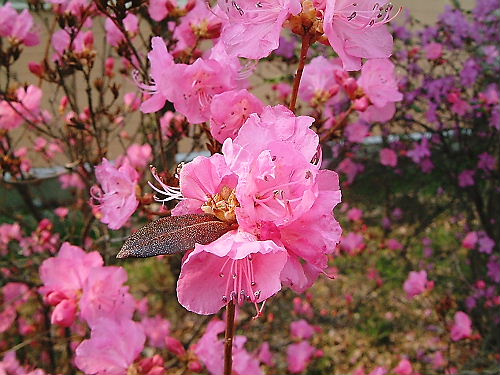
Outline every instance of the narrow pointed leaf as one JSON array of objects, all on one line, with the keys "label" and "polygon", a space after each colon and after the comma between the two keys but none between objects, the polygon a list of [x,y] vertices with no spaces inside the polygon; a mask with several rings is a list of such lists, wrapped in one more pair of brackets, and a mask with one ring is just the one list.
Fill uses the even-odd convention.
[{"label": "narrow pointed leaf", "polygon": [[148,224],[131,235],[125,242],[116,258],[141,257],[150,257],[160,255],[168,255],[181,253],[194,248],[195,244],[207,244],[213,242],[227,232],[233,229],[228,223],[218,220],[215,216],[207,214],[188,214],[190,215],[174,216],[161,218]]}]

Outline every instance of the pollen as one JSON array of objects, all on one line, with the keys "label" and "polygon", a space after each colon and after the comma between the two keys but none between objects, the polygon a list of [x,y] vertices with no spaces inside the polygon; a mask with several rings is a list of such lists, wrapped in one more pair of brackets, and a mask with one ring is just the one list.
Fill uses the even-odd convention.
[{"label": "pollen", "polygon": [[205,213],[214,215],[220,220],[231,224],[236,223],[236,208],[240,206],[238,201],[236,197],[235,190],[227,186],[224,186],[219,193],[216,194],[209,198],[208,200],[201,208]]}]

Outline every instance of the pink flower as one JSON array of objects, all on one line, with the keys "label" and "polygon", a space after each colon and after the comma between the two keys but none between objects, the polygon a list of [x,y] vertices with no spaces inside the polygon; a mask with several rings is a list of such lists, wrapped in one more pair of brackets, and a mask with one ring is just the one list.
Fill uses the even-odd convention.
[{"label": "pink flower", "polygon": [[15,43],[21,43],[27,46],[34,46],[38,45],[40,41],[39,34],[34,29],[34,25],[33,18],[27,9],[23,10],[19,15],[8,1],[4,6],[0,7],[0,37],[10,38]]},{"label": "pink flower", "polygon": [[135,300],[128,291],[128,287],[122,285],[127,279],[127,275],[126,270],[120,267],[109,266],[105,267],[94,268],[89,271],[88,276],[82,288],[83,292],[81,296],[79,305],[82,319],[86,320],[91,326],[101,318],[111,316],[115,319],[131,319],[135,306]]},{"label": "pink flower", "polygon": [[468,249],[472,249],[476,246],[478,239],[478,237],[477,232],[472,231],[472,232],[467,233],[467,234],[462,241],[462,246]]},{"label": "pink flower", "polygon": [[207,59],[198,58],[192,65],[180,64],[174,64],[168,69],[162,66],[162,75],[158,79],[153,76],[154,71],[152,68],[152,75],[155,80],[156,86],[160,94],[174,104],[176,110],[186,116],[189,122],[194,124],[208,121],[210,117],[210,105],[213,97],[218,94],[236,88],[237,84],[238,72],[233,70],[231,66],[211,58]]},{"label": "pink flower", "polygon": [[459,186],[464,188],[465,187],[472,186],[475,184],[474,177],[475,171],[473,170],[465,170],[460,173],[458,178],[459,180]]},{"label": "pink flower", "polygon": [[[361,66],[361,58],[378,59],[391,57],[394,40],[384,24],[390,21],[392,6],[385,0],[378,2],[374,0],[353,2],[349,0],[326,0],[326,6],[324,16],[324,31],[331,46],[341,59],[345,70],[359,70]],[[379,13],[383,16],[378,17]]]},{"label": "pink flower", "polygon": [[94,185],[90,191],[92,198],[100,203],[92,206],[96,211],[96,216],[111,229],[117,229],[121,228],[135,211],[138,206],[139,202],[136,197],[136,192],[137,182],[139,177],[137,171],[127,163],[124,164],[118,168],[114,167],[107,159],[103,158],[102,162],[95,170],[96,177],[100,187]]},{"label": "pink flower", "polygon": [[434,42],[432,42],[424,46],[424,50],[428,59],[433,60],[437,59],[441,57],[443,52],[443,48],[442,44]]},{"label": "pink flower", "polygon": [[83,31],[78,32],[73,38],[70,35],[73,33],[67,29],[61,29],[52,34],[51,44],[55,51],[53,58],[53,60],[58,61],[63,56],[66,51],[70,50],[74,53],[81,53],[88,49],[92,46],[93,42],[93,34],[91,30],[85,32]]},{"label": "pink flower", "polygon": [[148,54],[148,59],[151,66],[150,74],[153,81],[151,85],[139,84],[140,88],[151,94],[151,97],[142,103],[140,110],[145,113],[150,113],[158,111],[163,108],[167,99],[165,93],[168,89],[168,82],[164,78],[164,73],[174,65],[173,58],[168,51],[164,41],[161,37],[153,37],[151,41],[152,49]]},{"label": "pink flower", "polygon": [[304,371],[307,367],[312,359],[316,349],[312,346],[306,341],[301,341],[300,343],[296,343],[292,344],[287,347],[287,354],[288,370],[292,373],[300,373]]},{"label": "pink flower", "polygon": [[145,341],[145,336],[140,324],[127,319],[119,320],[108,318],[102,318],[96,322],[92,327],[91,338],[83,341],[76,349],[75,365],[87,374],[102,374],[117,375],[126,374],[128,368],[134,361],[143,349]]},{"label": "pink flower", "polygon": [[350,232],[347,235],[342,237],[340,245],[342,249],[348,253],[348,254],[353,255],[357,253],[361,250],[367,245],[365,245],[363,236],[360,233]]},{"label": "pink flower", "polygon": [[482,231],[478,233],[478,238],[479,252],[485,253],[487,254],[491,254],[495,246],[495,242],[483,231]]},{"label": "pink flower", "polygon": [[36,86],[32,85],[29,85],[26,90],[22,87],[16,90],[17,101],[10,101],[10,103],[4,100],[0,102],[0,129],[10,130],[19,127],[24,121],[37,122],[41,122],[47,119],[47,114],[41,112],[40,106],[42,95],[42,90]]},{"label": "pink flower", "polygon": [[492,155],[487,152],[485,152],[479,155],[478,168],[484,170],[485,172],[492,171],[495,169],[496,163],[496,158]]},{"label": "pink flower", "polygon": [[462,339],[470,337],[472,333],[472,329],[471,327],[472,323],[470,317],[465,313],[461,311],[455,313],[453,325],[450,332],[452,341],[458,341]]},{"label": "pink flower", "polygon": [[223,23],[223,28],[221,34],[221,39],[225,46],[228,53],[232,56],[237,56],[252,59],[260,59],[268,56],[271,52],[279,47],[279,39],[283,23],[291,14],[296,15],[301,11],[300,1],[296,0],[267,0],[256,3],[250,0],[242,0],[230,2],[226,2],[222,0],[218,0],[219,9],[223,12],[226,18]]},{"label": "pink flower", "polygon": [[170,331],[170,325],[171,325],[169,321],[157,315],[157,316],[149,318],[143,318],[141,322],[145,333],[148,338],[150,345],[159,348],[165,348],[165,338],[169,335]]},{"label": "pink flower", "polygon": [[347,216],[349,220],[354,221],[359,221],[361,220],[363,215],[363,211],[360,209],[356,208],[352,208],[347,212]]},{"label": "pink flower", "polygon": [[135,111],[139,109],[141,104],[140,99],[136,93],[134,92],[129,92],[124,95],[124,101],[125,109],[129,111]]},{"label": "pink flower", "polygon": [[309,339],[315,334],[315,330],[314,327],[309,324],[306,320],[302,319],[300,319],[300,320],[292,322],[290,326],[291,334],[294,337],[301,339]]},{"label": "pink flower", "polygon": [[403,248],[403,246],[398,240],[394,239],[391,238],[386,241],[386,245],[389,249],[394,250],[402,250]]},{"label": "pink flower", "polygon": [[327,59],[321,55],[312,59],[311,62],[304,67],[303,75],[299,89],[299,94],[302,99],[313,104],[319,104],[324,103],[337,94],[339,90],[339,86],[336,82],[335,77],[335,72],[342,69],[341,63],[339,59]]},{"label": "pink flower", "polygon": [[263,103],[254,95],[244,89],[238,91],[234,90],[225,92],[214,96],[211,103],[210,112],[211,113],[210,128],[212,134],[217,141],[223,143],[226,138],[235,139],[239,130],[251,114],[255,113],[260,115],[263,109]]},{"label": "pink flower", "polygon": [[380,156],[380,163],[383,165],[392,167],[396,167],[398,160],[396,152],[391,149],[387,148],[382,148],[384,149],[381,149],[379,154]]},{"label": "pink flower", "polygon": [[412,375],[413,373],[413,368],[410,361],[404,357],[392,371],[392,373],[400,375]]},{"label": "pink flower", "polygon": [[183,345],[180,341],[175,338],[170,336],[166,336],[163,341],[164,341],[163,345],[167,348],[166,349],[175,355],[181,357],[185,355],[186,351]]},{"label": "pink flower", "polygon": [[200,1],[196,1],[193,9],[188,12],[186,16],[182,17],[180,23],[174,30],[173,36],[177,41],[174,52],[173,50],[174,55],[185,50],[193,50],[201,38],[209,39],[216,38],[220,35],[221,25],[221,18],[216,15],[214,11],[209,8],[206,4]]},{"label": "pink flower", "polygon": [[358,84],[363,90],[370,100],[371,103],[377,107],[382,108],[391,102],[401,101],[403,99],[403,95],[398,90],[394,69],[395,69],[394,64],[388,59],[374,59],[366,61],[361,70],[361,74],[358,80]]},{"label": "pink flower", "polygon": [[[262,302],[280,290],[282,282],[298,291],[306,290],[327,267],[327,254],[333,252],[340,236],[340,227],[332,215],[332,209],[340,200],[338,177],[333,171],[319,170],[318,137],[310,128],[312,118],[294,116],[292,112],[281,106],[265,107],[261,115],[252,114],[242,127],[234,141],[229,138],[225,141],[222,149],[224,155],[216,154],[209,158],[199,157],[184,166],[180,173],[180,189],[184,199],[171,211],[175,215],[206,212],[238,228],[230,232],[208,245],[198,245],[184,260],[177,288],[179,302],[189,310],[204,314],[215,313],[231,299],[239,303],[250,301],[255,303]],[[179,192],[167,186],[162,186],[166,191],[156,190],[166,195],[164,201],[179,198]],[[302,235],[306,229],[309,236]]]},{"label": "pink flower", "polygon": [[195,250],[189,254],[182,267],[177,286],[179,303],[189,310],[201,314],[214,314],[231,299],[239,303],[250,301],[256,303],[262,302],[276,293],[281,289],[280,274],[287,260],[287,255],[285,249],[276,245],[273,241],[258,241],[256,237],[249,233],[234,231],[228,233],[209,245],[196,245]]},{"label": "pink flower", "polygon": [[[108,43],[112,46],[117,47],[124,39],[125,41],[125,36],[110,18],[106,18],[105,24],[106,36]],[[123,26],[126,32],[132,37],[138,32],[139,26],[139,20],[137,16],[132,13],[128,13],[126,17],[123,20]]]},{"label": "pink flower", "polygon": [[82,249],[65,241],[61,247],[57,256],[45,260],[40,267],[40,277],[44,285],[40,289],[40,293],[50,300],[50,295],[60,295],[54,304],[56,304],[64,298],[75,299],[82,289],[91,269],[98,267],[102,267],[103,263],[102,258],[98,252],[93,252],[87,253]]},{"label": "pink flower", "polygon": [[159,22],[166,18],[169,13],[169,9],[168,5],[174,5],[171,1],[167,0],[150,0],[149,2],[149,6],[147,7],[150,17],[155,21]]},{"label": "pink flower", "polygon": [[433,283],[427,280],[427,272],[424,270],[418,271],[420,272],[412,271],[410,272],[408,278],[404,284],[404,289],[410,299],[428,290],[432,289]]},{"label": "pink flower", "polygon": [[429,143],[427,138],[422,138],[421,143],[419,144],[415,144],[413,149],[408,152],[407,155],[409,157],[413,160],[414,163],[419,163],[426,158],[431,156],[431,152],[429,148]]},{"label": "pink flower", "polygon": [[143,170],[147,166],[148,166],[151,161],[153,157],[152,153],[152,149],[150,145],[146,143],[142,145],[136,144],[132,144],[127,150],[125,157],[130,165],[132,167],[138,170]]},{"label": "pink flower", "polygon": [[[194,352],[212,375],[219,375],[223,373],[223,362],[224,345],[223,340],[218,338],[219,333],[224,332],[225,326],[224,322],[219,320],[214,319],[209,323],[203,336],[194,346]],[[245,349],[244,345],[246,341],[246,337],[242,336],[235,336],[233,343],[233,371],[237,374],[247,374],[264,375],[259,366],[258,360],[250,355]]]},{"label": "pink flower", "polygon": [[349,141],[355,143],[362,143],[364,140],[369,134],[369,130],[370,130],[369,126],[368,126],[362,122],[357,121],[359,122],[352,123],[347,126],[345,130],[345,133]]},{"label": "pink flower", "polygon": [[274,365],[274,361],[272,352],[271,352],[269,343],[266,341],[264,342],[263,342],[258,350],[258,355],[260,362],[265,364],[268,366],[272,366]]},{"label": "pink flower", "polygon": [[84,189],[86,186],[82,179],[80,175],[76,173],[69,173],[60,176],[59,179],[62,188],[65,189],[73,188],[80,189]]},{"label": "pink flower", "polygon": [[359,172],[361,172],[364,170],[364,166],[365,165],[354,162],[350,157],[343,159],[340,163],[337,168],[338,171],[343,173],[347,175],[347,184],[351,184],[354,180]]}]

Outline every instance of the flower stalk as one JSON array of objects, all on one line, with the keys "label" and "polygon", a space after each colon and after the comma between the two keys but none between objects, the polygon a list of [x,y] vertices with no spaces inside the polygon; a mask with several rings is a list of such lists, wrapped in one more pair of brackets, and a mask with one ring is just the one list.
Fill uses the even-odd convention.
[{"label": "flower stalk", "polygon": [[235,305],[232,299],[226,306],[226,325],[224,345],[224,375],[230,375],[232,372],[232,354],[233,342],[235,327],[234,323],[235,311]]}]

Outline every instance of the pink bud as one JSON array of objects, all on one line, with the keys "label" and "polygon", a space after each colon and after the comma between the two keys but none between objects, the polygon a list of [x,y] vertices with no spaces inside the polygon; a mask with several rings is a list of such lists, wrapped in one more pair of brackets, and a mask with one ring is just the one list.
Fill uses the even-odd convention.
[{"label": "pink bud", "polygon": [[197,360],[193,360],[188,363],[188,369],[193,372],[197,373],[202,372],[203,368],[202,364],[198,361]]},{"label": "pink bud", "polygon": [[357,82],[354,78],[350,77],[343,82],[343,85],[348,95],[350,95],[350,96],[354,94],[358,88],[358,86]]},{"label": "pink bud", "polygon": [[353,103],[353,108],[356,110],[360,112],[364,112],[368,107],[370,103],[368,98],[365,96],[362,97],[354,100]]},{"label": "pink bud", "polygon": [[177,356],[183,356],[187,353],[186,352],[184,347],[180,341],[172,337],[168,336],[165,337],[165,342],[167,350],[168,350]]},{"label": "pink bud", "polygon": [[93,49],[94,39],[92,31],[89,31],[85,33],[84,40],[84,45],[89,49]]},{"label": "pink bud", "polygon": [[49,293],[46,297],[46,300],[49,305],[55,306],[61,302],[63,300],[67,298],[65,294],[61,292],[57,291]]},{"label": "pink bud", "polygon": [[39,77],[41,77],[43,76],[45,71],[44,70],[43,66],[41,64],[34,62],[29,62],[28,66],[30,71],[30,72]]},{"label": "pink bud", "polygon": [[63,327],[68,327],[72,325],[76,318],[77,306],[73,299],[65,299],[60,302],[55,308],[52,313],[51,319],[51,323],[59,325]]},{"label": "pink bud", "polygon": [[337,70],[336,72],[335,70],[335,78],[338,84],[339,83],[340,85],[344,85],[344,82],[349,78],[349,74],[345,71],[341,70]]}]

